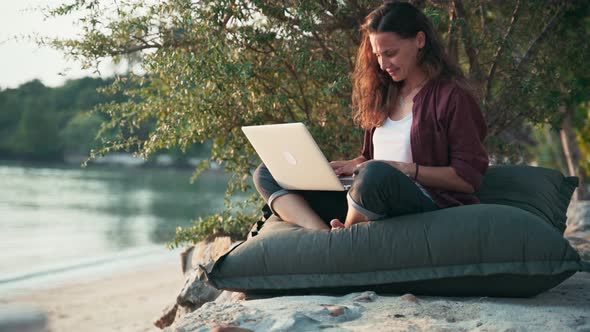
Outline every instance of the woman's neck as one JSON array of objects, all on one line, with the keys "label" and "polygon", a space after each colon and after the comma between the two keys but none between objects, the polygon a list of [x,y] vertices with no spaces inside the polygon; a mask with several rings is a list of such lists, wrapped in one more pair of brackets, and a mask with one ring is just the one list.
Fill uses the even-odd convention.
[{"label": "woman's neck", "polygon": [[404,80],[403,89],[405,93],[409,93],[424,84],[428,78],[428,77],[425,72],[420,69],[417,69],[414,71]]}]

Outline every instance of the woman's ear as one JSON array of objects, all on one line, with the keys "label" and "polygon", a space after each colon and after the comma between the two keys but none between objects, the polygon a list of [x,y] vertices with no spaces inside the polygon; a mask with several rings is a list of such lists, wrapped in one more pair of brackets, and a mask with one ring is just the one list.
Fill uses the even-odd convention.
[{"label": "woman's ear", "polygon": [[425,42],[426,38],[424,32],[420,31],[419,31],[416,36],[416,47],[417,45],[418,49],[422,49],[425,45]]}]

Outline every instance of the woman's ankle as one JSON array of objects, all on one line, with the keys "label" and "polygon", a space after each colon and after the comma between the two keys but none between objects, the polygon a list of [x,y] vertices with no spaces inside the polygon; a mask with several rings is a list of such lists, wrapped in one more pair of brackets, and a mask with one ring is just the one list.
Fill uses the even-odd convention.
[{"label": "woman's ankle", "polygon": [[346,217],[345,224],[344,222],[345,227],[351,227],[352,225],[364,222],[368,222],[369,221],[367,217],[366,216],[355,209],[353,207],[349,206],[348,212]]}]

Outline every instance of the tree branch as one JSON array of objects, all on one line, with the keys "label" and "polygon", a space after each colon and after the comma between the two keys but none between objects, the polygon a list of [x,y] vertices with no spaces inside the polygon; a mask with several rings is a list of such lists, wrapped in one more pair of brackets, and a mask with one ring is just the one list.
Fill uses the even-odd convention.
[{"label": "tree branch", "polygon": [[502,54],[506,42],[511,35],[514,30],[515,24],[518,19],[519,15],[520,7],[521,2],[518,0],[516,5],[513,11],[511,20],[510,25],[506,31],[500,44],[495,54],[487,76],[487,81],[486,86],[484,92],[483,105],[487,105],[489,99],[490,91],[498,63],[499,59]]},{"label": "tree branch", "polygon": [[[565,6],[563,2],[556,12],[540,33],[531,44],[517,65],[515,70],[512,72],[512,76],[521,76],[524,74],[522,71],[524,67],[536,54],[539,49],[540,44],[548,37],[552,29],[556,26],[558,19],[561,15]],[[497,132],[500,132],[504,128],[508,126],[517,118],[521,116],[525,116],[527,112],[520,112],[511,117],[508,116],[505,111],[507,106],[502,107],[497,107],[495,113],[499,114],[494,122],[498,128]],[[510,100],[509,96],[515,89],[515,85],[522,80],[512,80],[508,85],[503,88],[499,98],[498,99],[503,101]]]},{"label": "tree branch", "polygon": [[326,45],[322,39],[318,34],[316,30],[312,31],[312,34],[314,38],[318,43],[323,51],[323,55],[326,60],[330,61],[333,59],[332,54],[333,50],[332,50],[328,47]]},{"label": "tree branch", "polygon": [[359,5],[357,0],[349,0],[347,1],[349,5],[349,6],[353,8],[354,9],[356,9],[353,11],[360,11],[361,9],[361,7]]},{"label": "tree branch", "polygon": [[480,21],[480,27],[483,32],[485,32],[486,31],[485,26],[486,28],[485,21],[485,8],[482,0],[479,0]]},{"label": "tree branch", "polygon": [[518,64],[516,68],[516,72],[519,72],[522,67],[525,66],[536,53],[538,51],[539,45],[549,34],[550,31],[555,27],[557,23],[559,18],[563,12],[565,6],[562,2],[562,5],[558,9],[551,19],[547,24],[542,31],[537,37],[531,44]]},{"label": "tree branch", "polygon": [[468,19],[462,0],[453,0],[452,3],[456,11],[457,18],[460,23],[460,28],[462,37],[464,41],[465,51],[467,55],[469,60],[470,70],[469,69],[470,76],[474,78],[479,82],[482,80],[482,70],[477,58],[477,53],[473,44],[472,35],[471,31],[468,25]]},{"label": "tree branch", "polygon": [[454,62],[458,62],[458,47],[455,35],[456,29],[456,20],[457,22],[456,11],[453,6],[448,10],[449,16],[449,21],[450,21],[447,33],[448,40],[447,51],[448,56],[453,59]]},{"label": "tree branch", "polygon": [[303,110],[306,116],[307,121],[311,121],[311,117],[309,104],[307,99],[305,93],[303,86],[296,71],[294,69],[291,64],[285,61],[283,61],[284,65],[293,76],[298,87],[300,92],[303,103]]},{"label": "tree branch", "polygon": [[446,9],[445,5],[439,3],[433,0],[427,0],[427,2],[431,4],[434,7],[440,9]]},{"label": "tree branch", "polygon": [[293,26],[300,26],[301,22],[297,19],[296,18],[288,17],[284,14],[284,10],[283,7],[270,7],[266,2],[264,7],[258,7],[260,8],[262,13],[266,16],[274,18],[282,22],[286,22]]},{"label": "tree branch", "polygon": [[106,52],[111,56],[115,56],[134,53],[140,51],[148,49],[157,48],[162,48],[163,46],[159,44],[142,44],[144,45],[129,46],[129,47],[113,50]]},{"label": "tree branch", "polygon": [[311,117],[309,104],[307,100],[303,86],[299,77],[297,73],[294,69],[291,64],[284,60],[280,55],[276,54],[276,50],[273,46],[269,44],[269,46],[275,54],[277,56],[282,59],[282,62],[285,67],[290,72],[294,79],[298,87],[303,103],[302,109],[305,114],[308,121],[311,121]]},{"label": "tree branch", "polygon": [[[261,85],[265,88],[266,92],[274,96],[275,92],[275,91],[272,87],[267,84],[267,80],[263,77],[255,73],[252,75],[257,78]],[[275,87],[282,91],[286,96],[294,102],[296,106],[302,109],[303,108],[298,102],[293,94],[282,86],[278,86],[280,87]],[[288,108],[289,116],[290,116],[292,121],[296,121],[296,119],[295,114],[290,110],[292,109]]]},{"label": "tree branch", "polygon": [[143,37],[133,36],[133,38],[143,43],[143,45],[151,46],[162,47],[162,45],[154,41],[155,39],[155,38],[150,41],[154,42],[151,44],[147,41]]}]

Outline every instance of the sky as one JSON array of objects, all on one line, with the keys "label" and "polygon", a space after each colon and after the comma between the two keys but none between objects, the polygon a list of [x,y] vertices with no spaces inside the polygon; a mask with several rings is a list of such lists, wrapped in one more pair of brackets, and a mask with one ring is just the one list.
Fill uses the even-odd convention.
[{"label": "sky", "polygon": [[[31,41],[14,39],[19,37],[34,34],[51,37],[75,37],[80,31],[73,22],[75,18],[45,19],[39,8],[43,8],[48,6],[55,7],[63,3],[73,1],[59,0],[0,0],[0,89],[15,88],[22,84],[35,79],[41,80],[45,85],[54,87],[62,85],[66,80],[79,78],[87,76],[97,76],[92,69],[82,70],[81,64],[65,58],[64,54],[56,50],[46,47],[41,48]],[[113,64],[106,63],[99,68],[102,77],[107,77],[112,75],[114,71]]]}]

